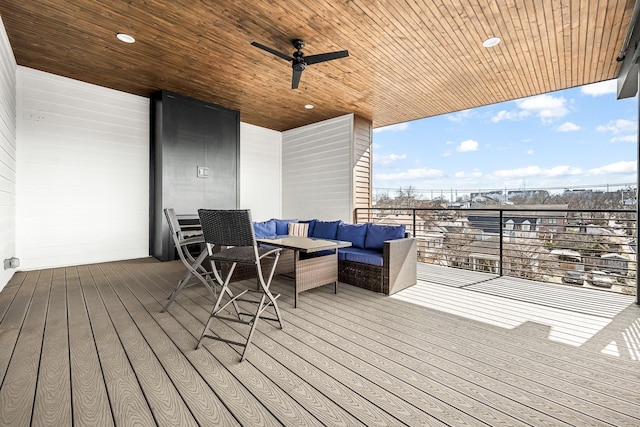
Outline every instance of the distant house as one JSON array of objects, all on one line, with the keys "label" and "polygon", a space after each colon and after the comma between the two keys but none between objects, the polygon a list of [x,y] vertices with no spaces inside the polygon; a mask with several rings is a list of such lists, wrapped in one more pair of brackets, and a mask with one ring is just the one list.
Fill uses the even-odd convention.
[{"label": "distant house", "polygon": [[[513,231],[555,233],[564,232],[567,224],[568,207],[565,203],[560,205],[522,205],[519,210],[504,210],[502,218],[502,230],[507,231]],[[500,224],[500,215],[499,211],[489,210],[485,208],[473,208],[469,210],[468,218],[473,227],[480,229],[487,233],[499,233],[501,229]]]},{"label": "distant house", "polygon": [[[531,245],[530,239],[508,238],[503,241],[503,271],[510,275],[517,275],[521,277],[532,278],[543,273],[540,267],[549,265],[553,260],[546,248],[539,246]],[[476,271],[498,273],[500,266],[500,236],[483,236],[481,240],[477,240],[461,248],[457,258],[457,266]]]}]

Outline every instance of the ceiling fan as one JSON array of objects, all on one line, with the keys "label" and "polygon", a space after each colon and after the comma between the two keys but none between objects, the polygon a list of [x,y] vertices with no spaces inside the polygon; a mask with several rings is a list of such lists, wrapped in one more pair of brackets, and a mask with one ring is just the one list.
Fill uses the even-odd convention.
[{"label": "ceiling fan", "polygon": [[298,50],[290,56],[256,42],[251,42],[252,45],[268,52],[285,60],[292,62],[293,73],[292,76],[292,89],[296,89],[298,88],[302,72],[309,65],[350,56],[347,50],[313,55],[305,56],[301,49],[305,46],[305,41],[298,39],[294,39],[292,41],[293,47]]}]

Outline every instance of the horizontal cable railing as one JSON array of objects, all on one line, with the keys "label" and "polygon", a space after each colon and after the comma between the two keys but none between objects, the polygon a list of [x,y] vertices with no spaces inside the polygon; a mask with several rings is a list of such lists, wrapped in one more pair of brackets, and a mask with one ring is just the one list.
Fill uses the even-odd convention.
[{"label": "horizontal cable railing", "polygon": [[637,220],[635,210],[587,210],[546,208],[539,205],[532,209],[526,208],[439,209],[419,208],[357,208],[355,214],[357,223],[370,222],[388,224],[402,224],[418,241],[418,261],[456,268],[488,272],[500,275],[568,285],[604,289],[627,294],[636,294],[637,251]]}]

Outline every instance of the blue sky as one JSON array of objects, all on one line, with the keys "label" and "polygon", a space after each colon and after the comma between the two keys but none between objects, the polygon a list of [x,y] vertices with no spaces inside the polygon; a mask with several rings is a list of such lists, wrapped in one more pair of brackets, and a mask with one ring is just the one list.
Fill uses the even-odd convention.
[{"label": "blue sky", "polygon": [[637,110],[637,98],[616,100],[616,81],[612,80],[595,84],[376,129],[373,134],[373,187],[396,189],[409,186],[430,192],[476,190],[547,188],[551,187],[574,188],[605,184],[636,183]]}]

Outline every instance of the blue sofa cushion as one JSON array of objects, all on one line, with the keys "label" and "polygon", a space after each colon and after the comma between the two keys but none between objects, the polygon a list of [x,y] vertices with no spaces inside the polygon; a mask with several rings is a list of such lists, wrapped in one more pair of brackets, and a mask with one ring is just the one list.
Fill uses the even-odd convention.
[{"label": "blue sofa cushion", "polygon": [[338,227],[341,222],[343,221],[339,220],[340,221],[316,221],[313,228],[313,232],[309,232],[310,236],[318,238],[325,239],[335,240],[336,238]]},{"label": "blue sofa cushion", "polygon": [[405,225],[395,226],[369,223],[367,230],[364,247],[365,249],[382,250],[384,246],[384,241],[404,238],[405,234]]},{"label": "blue sofa cushion", "polygon": [[296,219],[287,220],[285,219],[275,219],[274,217],[273,221],[275,221],[276,233],[276,235],[287,235],[288,233],[288,224],[292,222],[296,223],[299,221]]},{"label": "blue sofa cushion", "polygon": [[265,238],[272,237],[276,236],[276,221],[272,219],[267,221],[261,222],[254,222],[253,226],[256,239],[257,238]]},{"label": "blue sofa cushion", "polygon": [[303,223],[309,223],[308,236],[313,236],[314,229],[315,223],[318,220],[314,219],[310,219],[312,220],[302,220],[298,222]]},{"label": "blue sofa cushion", "polygon": [[365,242],[365,238],[367,230],[367,223],[363,224],[348,224],[342,223],[338,225],[337,236],[337,240],[344,241],[348,241],[352,243],[352,247],[359,248],[364,248]]},{"label": "blue sofa cushion", "polygon": [[339,249],[338,259],[343,260],[364,263],[379,266],[383,266],[383,254],[377,250],[373,250],[363,249],[351,247],[352,248],[343,248]]}]

